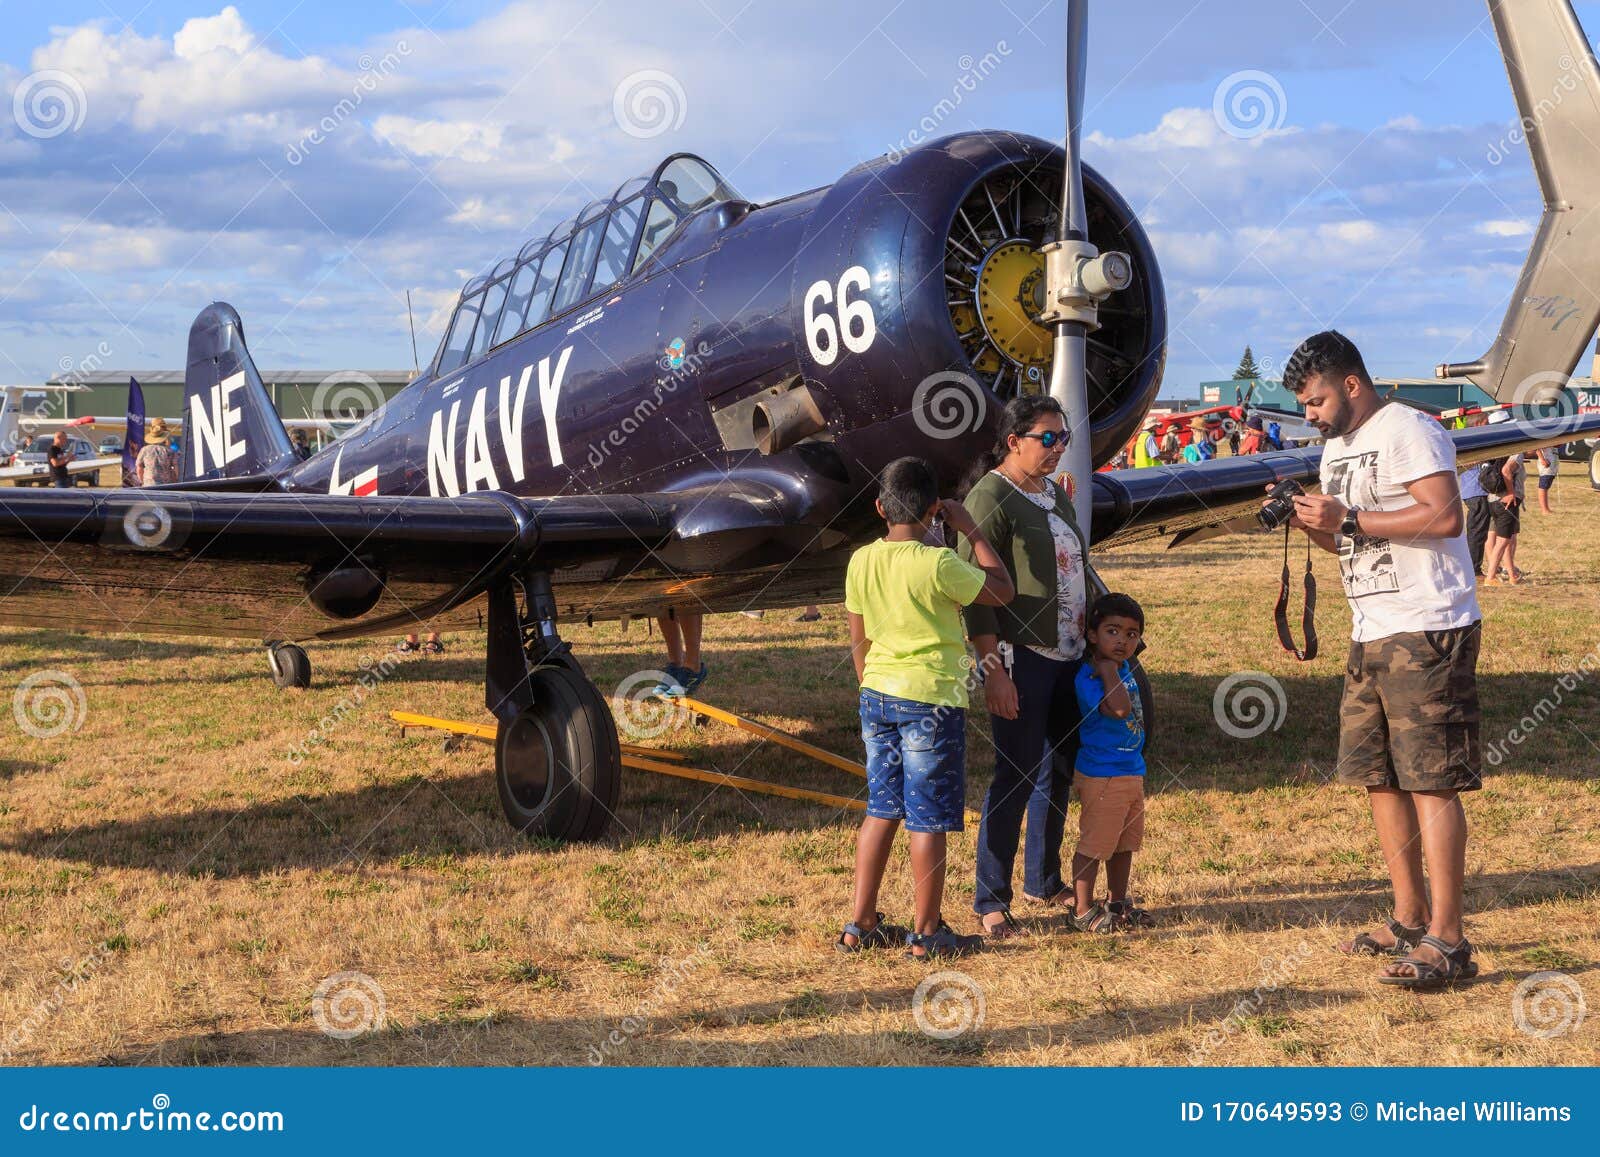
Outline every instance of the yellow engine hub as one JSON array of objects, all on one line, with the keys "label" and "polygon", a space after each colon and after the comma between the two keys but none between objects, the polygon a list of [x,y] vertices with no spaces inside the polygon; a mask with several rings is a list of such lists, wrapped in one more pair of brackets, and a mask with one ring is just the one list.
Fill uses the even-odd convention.
[{"label": "yellow engine hub", "polygon": [[1050,365],[1053,343],[1051,331],[1034,320],[1042,303],[1045,256],[1024,240],[1004,242],[989,253],[979,270],[976,297],[979,316],[989,340],[1009,358],[1023,366],[1044,369]]}]

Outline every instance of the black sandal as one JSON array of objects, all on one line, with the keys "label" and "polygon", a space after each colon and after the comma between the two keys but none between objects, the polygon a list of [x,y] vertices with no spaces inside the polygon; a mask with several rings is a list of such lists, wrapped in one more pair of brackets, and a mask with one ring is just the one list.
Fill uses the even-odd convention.
[{"label": "black sandal", "polygon": [[1130,900],[1109,902],[1107,912],[1125,927],[1146,929],[1156,927],[1157,921],[1148,911],[1134,905]]},{"label": "black sandal", "polygon": [[[979,951],[983,948],[984,937],[977,935],[961,935],[956,933],[941,919],[935,932],[929,934],[909,933],[906,938],[908,949],[905,955],[909,959],[919,961],[959,957]],[[920,954],[915,950],[919,948],[923,950]]]},{"label": "black sandal", "polygon": [[1103,905],[1097,904],[1081,917],[1069,911],[1068,916],[1068,924],[1071,929],[1082,932],[1114,933],[1120,930],[1122,925],[1120,919],[1114,915]]},{"label": "black sandal", "polygon": [[[876,916],[876,922],[871,929],[863,931],[856,922],[845,923],[834,947],[842,953],[855,953],[867,949],[884,948],[906,943],[909,930],[886,922],[881,911]],[[853,945],[846,942],[846,936],[853,936],[857,942]]]},{"label": "black sandal", "polygon": [[1470,981],[1478,975],[1478,965],[1471,959],[1472,947],[1466,939],[1454,946],[1433,935],[1423,935],[1417,944],[1434,948],[1442,957],[1441,961],[1424,960],[1413,956],[1402,956],[1390,965],[1410,965],[1414,971],[1411,976],[1381,974],[1378,978],[1379,982],[1417,991],[1436,991],[1464,981]]},{"label": "black sandal", "polygon": [[1391,917],[1385,923],[1395,938],[1394,945],[1385,945],[1363,930],[1351,942],[1347,949],[1343,944],[1337,947],[1341,953],[1353,956],[1377,956],[1384,955],[1401,956],[1413,950],[1427,934],[1427,925],[1407,927]]}]

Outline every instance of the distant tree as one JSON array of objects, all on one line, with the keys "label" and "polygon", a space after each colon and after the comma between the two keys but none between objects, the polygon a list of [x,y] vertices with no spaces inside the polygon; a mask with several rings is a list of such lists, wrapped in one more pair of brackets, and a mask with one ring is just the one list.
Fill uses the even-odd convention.
[{"label": "distant tree", "polygon": [[1232,380],[1250,380],[1262,377],[1260,368],[1255,361],[1251,347],[1247,345],[1239,364],[1233,373]]}]

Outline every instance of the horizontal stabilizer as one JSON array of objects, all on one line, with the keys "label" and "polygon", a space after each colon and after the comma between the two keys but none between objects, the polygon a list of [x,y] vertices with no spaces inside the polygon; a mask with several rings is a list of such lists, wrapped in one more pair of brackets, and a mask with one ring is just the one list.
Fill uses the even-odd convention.
[{"label": "horizontal stabilizer", "polygon": [[1568,0],[1490,0],[1491,15],[1521,119],[1511,138],[1525,137],[1544,201],[1543,216],[1494,344],[1478,362],[1436,367],[1439,377],[1466,377],[1501,402],[1516,403],[1559,414],[1565,408],[1559,396],[1600,320],[1600,167],[1600,68]]}]

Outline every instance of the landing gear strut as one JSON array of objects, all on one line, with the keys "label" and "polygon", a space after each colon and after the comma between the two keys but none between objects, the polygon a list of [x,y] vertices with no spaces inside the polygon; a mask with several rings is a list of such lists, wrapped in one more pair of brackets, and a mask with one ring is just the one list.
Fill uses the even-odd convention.
[{"label": "landing gear strut", "polygon": [[621,755],[615,723],[606,702],[557,633],[555,601],[547,573],[530,572],[497,584],[489,593],[486,704],[499,721],[495,747],[498,796],[509,823],[524,835],[589,842],[603,836],[615,811],[620,790]]},{"label": "landing gear strut", "polygon": [[269,664],[275,685],[282,689],[294,688],[304,689],[309,687],[311,680],[311,668],[307,652],[301,647],[292,643],[269,641],[267,645]]}]

